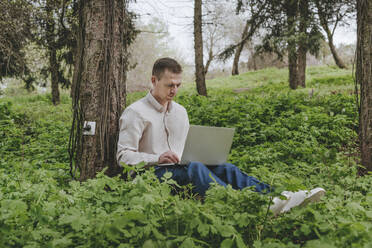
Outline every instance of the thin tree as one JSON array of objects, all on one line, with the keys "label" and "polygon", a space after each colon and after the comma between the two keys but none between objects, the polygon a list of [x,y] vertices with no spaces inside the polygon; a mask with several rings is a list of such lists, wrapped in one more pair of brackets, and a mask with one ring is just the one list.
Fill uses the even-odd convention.
[{"label": "thin tree", "polygon": [[343,69],[347,68],[346,64],[342,60],[340,56],[338,55],[333,39],[335,31],[339,24],[343,22],[354,13],[355,9],[355,2],[352,0],[334,0],[328,1],[318,0],[314,0],[317,9],[317,13],[319,18],[320,24],[326,34],[328,42],[329,47],[333,57],[336,64],[339,68]]},{"label": "thin tree", "polygon": [[215,45],[218,38],[217,36],[216,38],[217,29],[217,25],[215,25],[213,29],[209,31],[207,35],[209,35],[207,43],[205,44],[208,52],[208,55],[207,60],[204,67],[204,78],[208,72],[210,66],[213,60],[215,59],[216,55],[214,51]]},{"label": "thin tree", "polygon": [[237,14],[244,12],[249,11],[250,18],[246,20],[245,26],[241,35],[241,39],[238,43],[230,45],[219,54],[219,58],[224,61],[225,61],[233,55],[234,55],[232,70],[232,75],[236,75],[239,74],[239,63],[241,54],[244,47],[248,42],[252,40],[253,37],[262,25],[265,20],[267,20],[269,12],[267,12],[265,8],[266,6],[266,0],[257,0],[249,2],[249,10],[243,0],[239,0],[237,4],[236,11]]},{"label": "thin tree", "polygon": [[195,76],[197,91],[199,95],[207,96],[207,90],[205,80],[205,70],[203,60],[203,48],[202,25],[202,0],[195,0],[194,3],[194,38],[195,60]]},{"label": "thin tree", "polygon": [[[108,166],[107,174],[116,175],[120,170],[115,158],[119,129],[118,122],[124,106],[126,97],[126,87],[125,83],[127,67],[127,48],[133,37],[133,27],[130,20],[126,0],[99,0],[93,1],[81,0],[79,8],[79,29],[77,61],[73,80],[74,90],[73,109],[74,113],[69,147],[71,162],[75,164],[75,169],[80,169],[80,180],[85,180],[94,177],[98,171]],[[96,122],[95,130],[93,125],[83,124],[87,121]],[[84,135],[83,130],[91,132],[95,131],[93,135]],[[71,173],[75,176],[75,171],[71,166]]]},{"label": "thin tree", "polygon": [[[51,85],[52,102],[54,105],[58,105],[60,101],[60,97],[59,86],[68,88],[71,84],[71,75],[65,77],[64,73],[67,66],[73,67],[73,51],[76,46],[76,38],[73,34],[73,28],[77,26],[74,19],[73,13],[75,4],[70,0],[48,0],[44,1],[40,0],[34,0],[34,6],[35,10],[34,17],[34,21],[37,27],[33,32],[33,37],[37,44],[47,51],[48,63],[42,70],[41,74],[46,78],[50,77]],[[62,61],[63,61],[65,65],[64,67]]]},{"label": "thin tree", "polygon": [[359,133],[361,149],[361,162],[364,167],[360,171],[362,175],[368,171],[372,171],[372,38],[372,4],[371,0],[357,0],[357,52],[356,75],[356,80],[359,85],[361,90],[360,101],[359,129]]},{"label": "thin tree", "polygon": [[[239,73],[239,64],[240,56],[244,47],[245,43],[246,45],[247,40],[243,41],[245,42],[240,43],[238,47],[236,48],[233,61],[232,71],[232,75],[238,75]],[[244,28],[242,35],[242,41],[246,37],[248,33],[248,29],[250,25],[250,23],[251,22],[247,21]]]},{"label": "thin tree", "polygon": [[235,16],[235,18],[229,18],[229,20],[226,19],[226,15],[228,15],[232,12],[233,5],[221,2],[217,0],[204,0],[202,4],[203,10],[202,8],[203,15],[202,21],[203,29],[203,42],[204,46],[202,51],[206,53],[206,61],[204,65],[204,72],[206,76],[212,63],[224,49],[224,44],[229,40],[233,39],[236,35],[236,30],[240,28],[242,21]]},{"label": "thin tree", "polygon": [[56,24],[54,19],[53,4],[53,0],[47,0],[45,5],[47,19],[46,20],[46,44],[48,52],[49,62],[49,67],[51,79],[51,83],[52,103],[57,106],[60,102],[60,97],[58,81],[58,77],[59,65],[57,61],[57,51],[55,39],[55,28]]}]

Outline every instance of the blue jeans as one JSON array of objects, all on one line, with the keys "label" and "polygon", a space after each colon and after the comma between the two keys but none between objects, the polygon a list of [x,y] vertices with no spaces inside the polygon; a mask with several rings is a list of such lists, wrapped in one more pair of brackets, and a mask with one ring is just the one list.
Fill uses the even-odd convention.
[{"label": "blue jeans", "polygon": [[[228,163],[216,166],[206,166],[199,162],[192,162],[185,166],[167,166],[163,167],[155,166],[155,173],[160,181],[165,172],[172,172],[172,179],[176,181],[180,185],[186,185],[190,183],[193,185],[193,192],[203,196],[210,186],[210,183],[215,182],[225,187],[229,184],[231,185],[233,189],[242,189],[246,187],[254,186],[254,191],[262,193],[266,193],[272,190],[269,185],[261,182],[259,180],[244,173],[236,166]],[[213,179],[209,176],[213,176]]]}]

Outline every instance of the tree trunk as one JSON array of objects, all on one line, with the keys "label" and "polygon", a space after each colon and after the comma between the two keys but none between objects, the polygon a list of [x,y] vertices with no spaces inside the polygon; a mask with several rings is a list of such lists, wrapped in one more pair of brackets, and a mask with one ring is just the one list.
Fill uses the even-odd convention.
[{"label": "tree trunk", "polygon": [[328,27],[329,26],[326,26],[322,28],[324,28],[327,34],[328,42],[331,52],[337,66],[341,69],[347,69],[347,67],[339,56],[334,45],[333,40],[333,36],[330,31]]},{"label": "tree trunk", "polygon": [[195,3],[194,10],[194,38],[195,60],[195,77],[197,89],[198,94],[200,95],[207,96],[207,90],[205,82],[205,73],[203,61],[203,50],[202,27],[202,0],[195,0],[194,5]]},{"label": "tree trunk", "polygon": [[55,22],[53,14],[53,5],[50,0],[46,0],[46,5],[47,18],[46,29],[47,37],[46,39],[48,51],[49,61],[49,69],[51,76],[51,83],[52,103],[57,106],[60,102],[60,96],[58,84],[58,75],[59,65],[57,61],[56,55],[55,32]]},{"label": "tree trunk", "polygon": [[309,10],[308,1],[306,0],[300,0],[299,5],[300,19],[299,30],[300,34],[298,52],[298,82],[300,86],[305,87],[306,87],[306,65],[307,43],[307,38],[308,36],[307,31],[309,15]]},{"label": "tree trunk", "polygon": [[297,60],[296,45],[292,43],[294,43],[295,42],[289,42],[288,45],[288,59],[289,77],[289,85],[291,89],[297,89],[299,83],[298,82],[297,64]]},{"label": "tree trunk", "polygon": [[[81,0],[80,5],[80,19],[77,62],[74,74],[74,121],[72,127],[76,134],[76,149],[75,164],[80,170],[80,181],[95,177],[96,173],[100,171],[105,167],[109,167],[106,174],[114,175],[121,171],[115,160],[119,130],[118,122],[124,106],[126,94],[125,71],[127,66],[126,49],[124,45],[126,41],[124,26],[124,21],[126,17],[126,0]],[[96,122],[95,135],[82,135],[82,127],[84,121]],[[74,138],[70,138],[71,142],[74,143]]]},{"label": "tree trunk", "polygon": [[58,68],[59,68],[56,57],[56,50],[54,49],[49,49],[49,67],[51,75],[51,82],[52,102],[54,105],[58,105],[60,102],[60,98],[58,76]]},{"label": "tree trunk", "polygon": [[[79,69],[81,61],[80,62],[80,57],[82,57],[82,54],[80,54],[84,51],[80,48],[79,42],[82,42],[82,39],[79,39],[80,35],[79,34],[80,32],[79,27],[75,29],[77,30],[72,31],[75,33],[73,34],[76,38],[76,47],[73,48],[74,60],[72,79],[70,93],[71,100],[75,98],[75,90],[76,88],[74,84],[75,83],[79,80],[81,80],[76,77],[80,74],[76,72],[78,72],[81,70]],[[82,19],[81,16],[80,19]]]},{"label": "tree trunk", "polygon": [[361,150],[361,161],[364,168],[360,169],[361,175],[368,171],[372,172],[372,4],[370,0],[357,0],[357,53],[356,76],[357,83],[360,84],[361,89],[360,104],[359,131]]},{"label": "tree trunk", "polygon": [[252,56],[253,60],[253,67],[254,71],[257,71],[258,70],[257,65],[257,56],[255,52],[253,54],[253,58]]},{"label": "tree trunk", "polygon": [[297,0],[287,0],[286,3],[287,24],[288,26],[288,57],[289,79],[289,85],[291,89],[297,89],[298,85],[297,60],[296,35],[296,18],[298,10],[297,4]]},{"label": "tree trunk", "polygon": [[206,77],[207,72],[208,74],[209,67],[215,56],[213,53],[214,41],[214,35],[211,35],[210,40],[208,55],[208,58],[206,63],[204,67],[204,77]]},{"label": "tree trunk", "polygon": [[305,46],[302,47],[300,44],[298,52],[298,83],[301,87],[305,88],[306,86],[306,56],[307,50]]},{"label": "tree trunk", "polygon": [[211,41],[211,44],[208,55],[208,59],[204,68],[204,78],[208,72],[209,68],[210,65],[214,58],[213,51],[213,45]]},{"label": "tree trunk", "polygon": [[[239,73],[239,64],[240,56],[245,44],[245,42],[242,42],[237,48],[235,52],[234,57],[232,71],[232,75],[238,75]],[[242,40],[247,36],[248,32],[249,22],[247,21],[242,34]]]},{"label": "tree trunk", "polygon": [[335,47],[333,43],[333,34],[329,28],[328,25],[327,17],[322,8],[322,6],[319,1],[315,1],[316,6],[318,10],[318,14],[320,21],[320,23],[323,29],[326,33],[328,41],[328,44],[330,48],[331,52],[337,66],[342,69],[346,69],[347,68],[343,61],[342,60],[338,55]]}]

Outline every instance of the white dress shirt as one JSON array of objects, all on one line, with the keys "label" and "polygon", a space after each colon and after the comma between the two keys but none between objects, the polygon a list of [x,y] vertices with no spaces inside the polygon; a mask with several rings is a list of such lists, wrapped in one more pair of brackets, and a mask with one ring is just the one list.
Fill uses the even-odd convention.
[{"label": "white dress shirt", "polygon": [[169,102],[167,109],[158,102],[149,91],[145,97],[135,102],[125,109],[119,121],[120,129],[117,153],[117,161],[130,165],[134,165],[144,161],[147,164],[156,164],[161,154],[170,150],[176,153],[180,159],[181,159],[189,127],[189,122],[187,113],[184,107],[173,101]]}]

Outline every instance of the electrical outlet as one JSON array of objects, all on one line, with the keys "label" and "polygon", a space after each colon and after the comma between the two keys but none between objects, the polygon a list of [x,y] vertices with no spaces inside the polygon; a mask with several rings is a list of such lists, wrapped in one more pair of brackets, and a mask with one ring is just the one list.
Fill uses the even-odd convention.
[{"label": "electrical outlet", "polygon": [[95,135],[96,122],[92,122],[86,121],[84,122],[83,131],[83,135]]}]

